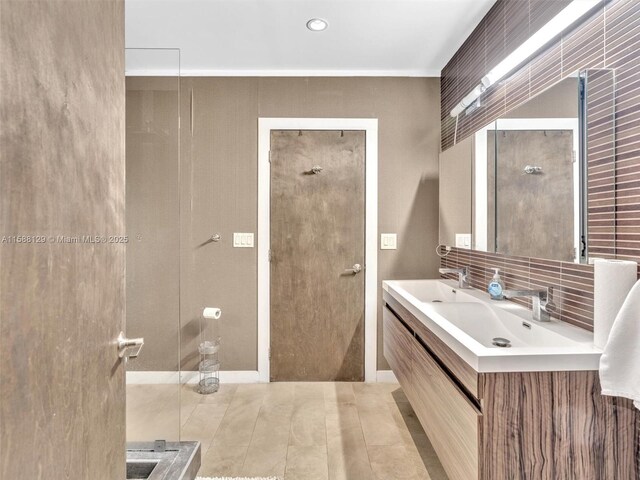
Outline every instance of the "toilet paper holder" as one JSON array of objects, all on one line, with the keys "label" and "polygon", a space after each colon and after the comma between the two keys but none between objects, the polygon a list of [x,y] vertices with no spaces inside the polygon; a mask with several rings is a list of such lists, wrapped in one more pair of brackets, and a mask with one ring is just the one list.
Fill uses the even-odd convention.
[{"label": "toilet paper holder", "polygon": [[207,307],[203,309],[203,314],[202,314],[205,319],[214,319],[216,320],[220,318],[222,312],[220,308],[214,307]]},{"label": "toilet paper holder", "polygon": [[199,373],[199,381],[195,391],[203,395],[215,393],[219,390],[219,376],[220,362],[218,356],[220,345],[220,336],[216,335],[213,339],[207,340],[204,338],[206,329],[202,321],[206,319],[215,332],[218,326],[218,321],[222,313],[221,309],[216,307],[205,307],[202,312],[200,323],[200,332],[201,342],[198,349],[200,354]]}]

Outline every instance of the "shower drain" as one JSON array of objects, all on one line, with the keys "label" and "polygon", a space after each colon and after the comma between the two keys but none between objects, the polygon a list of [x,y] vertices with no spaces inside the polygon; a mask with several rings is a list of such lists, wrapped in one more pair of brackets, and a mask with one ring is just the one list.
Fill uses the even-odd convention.
[{"label": "shower drain", "polygon": [[492,344],[498,347],[505,348],[507,348],[511,346],[511,344],[510,340],[500,337],[496,337],[492,339]]}]

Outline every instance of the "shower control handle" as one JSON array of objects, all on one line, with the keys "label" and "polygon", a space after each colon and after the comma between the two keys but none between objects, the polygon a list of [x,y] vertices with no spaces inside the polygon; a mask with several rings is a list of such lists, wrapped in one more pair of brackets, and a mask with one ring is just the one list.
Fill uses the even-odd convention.
[{"label": "shower control handle", "polygon": [[136,358],[139,354],[144,344],[144,338],[136,338],[130,339],[125,337],[123,332],[120,333],[117,339],[118,354],[119,358]]},{"label": "shower control handle", "polygon": [[356,264],[353,265],[352,268],[348,269],[345,270],[345,274],[351,274],[355,275],[361,272],[362,271],[362,267],[361,265],[356,263]]}]

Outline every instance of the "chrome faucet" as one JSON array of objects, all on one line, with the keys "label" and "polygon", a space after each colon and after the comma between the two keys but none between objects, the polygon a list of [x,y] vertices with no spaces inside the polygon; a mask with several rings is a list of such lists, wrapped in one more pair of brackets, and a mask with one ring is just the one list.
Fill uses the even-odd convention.
[{"label": "chrome faucet", "polygon": [[458,275],[458,288],[463,289],[470,288],[468,277],[469,275],[469,266],[464,266],[459,268],[440,268],[439,271],[440,274],[457,273]]},{"label": "chrome faucet", "polygon": [[532,297],[532,317],[534,321],[547,322],[551,320],[550,314],[550,310],[553,305],[552,300],[553,290],[552,286],[545,289],[535,290],[505,290],[503,293],[504,297],[508,299],[519,297]]}]

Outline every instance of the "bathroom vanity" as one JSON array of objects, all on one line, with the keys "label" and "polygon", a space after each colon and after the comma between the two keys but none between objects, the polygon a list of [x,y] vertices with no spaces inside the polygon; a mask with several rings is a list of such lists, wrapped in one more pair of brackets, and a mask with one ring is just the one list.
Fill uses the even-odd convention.
[{"label": "bathroom vanity", "polygon": [[[434,280],[409,280],[383,282],[384,314],[384,354],[417,415],[450,479],[455,480],[541,479],[622,480],[640,478],[640,451],[635,411],[630,401],[601,396],[597,370],[601,352],[593,346],[590,332],[556,321],[544,323],[531,321],[531,312],[510,302],[491,302],[482,291],[457,289],[454,282]],[[509,341],[506,348],[502,342],[493,342],[496,337]]]}]

